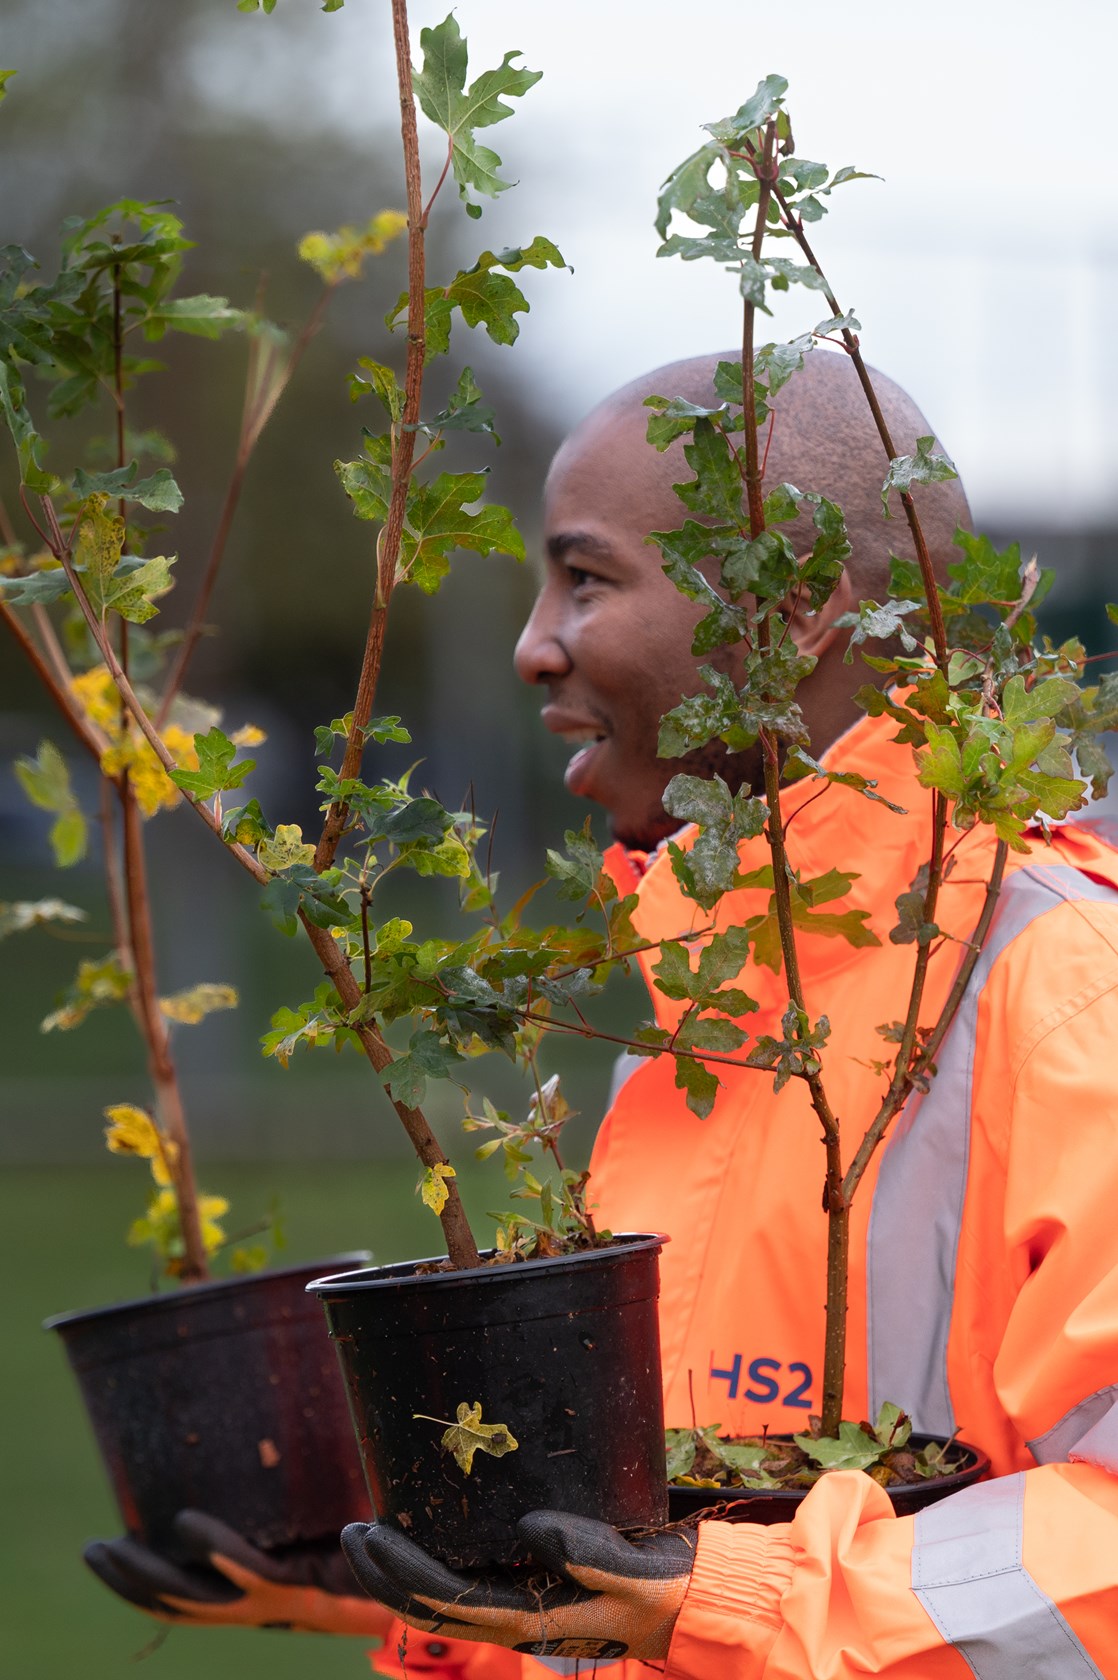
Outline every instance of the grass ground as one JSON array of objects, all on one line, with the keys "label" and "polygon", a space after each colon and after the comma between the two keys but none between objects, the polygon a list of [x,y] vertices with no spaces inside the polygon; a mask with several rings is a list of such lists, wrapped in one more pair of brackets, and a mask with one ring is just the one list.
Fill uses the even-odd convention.
[{"label": "grass ground", "polygon": [[[6,1285],[0,1297],[0,1483],[3,1487],[0,1562],[4,1607],[4,1673],[13,1680],[194,1680],[204,1672],[207,1680],[359,1680],[369,1672],[361,1641],[278,1632],[179,1629],[145,1654],[158,1625],[113,1598],[86,1570],[79,1555],[87,1539],[120,1533],[120,1526],[60,1344],[39,1328],[49,1314],[142,1294],[147,1284],[144,1259],[120,1239],[144,1197],[138,1163],[113,1161],[97,1167],[13,1168],[0,1175],[0,1269]],[[229,1196],[236,1218],[250,1219],[277,1191],[286,1211],[288,1243],[283,1258],[295,1261],[367,1246],[383,1261],[439,1250],[439,1229],[412,1193],[417,1170],[407,1160],[388,1163],[222,1167],[207,1175],[207,1187]],[[500,1172],[463,1178],[470,1213],[504,1202]]]}]

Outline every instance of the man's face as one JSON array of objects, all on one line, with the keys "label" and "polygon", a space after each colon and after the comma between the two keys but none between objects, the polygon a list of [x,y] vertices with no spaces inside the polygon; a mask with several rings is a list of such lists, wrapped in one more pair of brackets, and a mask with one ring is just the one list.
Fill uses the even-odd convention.
[{"label": "man's face", "polygon": [[702,610],[684,598],[662,572],[659,550],[644,539],[650,530],[678,527],[686,513],[670,488],[672,479],[689,476],[683,463],[675,473],[644,440],[645,411],[589,419],[560,451],[546,485],[544,511],[545,579],[515,653],[516,668],[522,679],[546,687],[543,722],[573,746],[564,781],[570,793],[599,802],[609,811],[615,837],[630,846],[649,848],[680,825],[663,810],[662,796],[669,779],[683,768],[697,774],[725,768],[725,752],[718,744],[685,760],[667,760],[656,755],[660,716],[703,686],[690,642]]}]

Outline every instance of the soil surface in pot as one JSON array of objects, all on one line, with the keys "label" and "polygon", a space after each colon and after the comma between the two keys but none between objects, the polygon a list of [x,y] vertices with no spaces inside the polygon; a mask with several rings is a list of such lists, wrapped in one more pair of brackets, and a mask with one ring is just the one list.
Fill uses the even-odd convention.
[{"label": "soil surface in pot", "polygon": [[[669,1483],[669,1508],[673,1522],[701,1514],[726,1520],[771,1523],[789,1521],[812,1487],[824,1475],[837,1468],[860,1468],[886,1490],[898,1514],[910,1514],[982,1478],[989,1470],[989,1457],[958,1439],[946,1442],[918,1432],[906,1433],[903,1441],[872,1466],[837,1462],[825,1468],[812,1460],[790,1435],[731,1439],[706,1431],[669,1431],[669,1474],[672,1467],[672,1436],[699,1435],[690,1469]],[[776,1485],[756,1485],[766,1479]]]}]

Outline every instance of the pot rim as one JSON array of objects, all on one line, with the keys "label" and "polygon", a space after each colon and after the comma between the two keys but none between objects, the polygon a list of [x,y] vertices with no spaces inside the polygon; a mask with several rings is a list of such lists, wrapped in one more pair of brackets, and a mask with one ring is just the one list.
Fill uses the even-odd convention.
[{"label": "pot rim", "polygon": [[[305,1292],[321,1296],[354,1294],[412,1283],[418,1286],[474,1285],[479,1286],[508,1282],[511,1277],[547,1270],[557,1271],[589,1263],[603,1263],[611,1257],[660,1248],[671,1239],[666,1233],[618,1232],[610,1244],[569,1254],[520,1261],[498,1266],[418,1273],[414,1269],[420,1266],[438,1266],[446,1255],[415,1259],[319,1277],[307,1283]],[[480,1250],[483,1257],[495,1254],[497,1249]]]},{"label": "pot rim", "polygon": [[279,1267],[269,1267],[257,1272],[241,1273],[95,1307],[67,1311],[45,1319],[42,1324],[44,1330],[59,1330],[83,1322],[90,1322],[136,1311],[176,1310],[195,1300],[208,1299],[232,1289],[306,1273],[332,1263],[356,1264],[373,1259],[371,1250],[355,1249],[318,1261],[293,1262]]}]

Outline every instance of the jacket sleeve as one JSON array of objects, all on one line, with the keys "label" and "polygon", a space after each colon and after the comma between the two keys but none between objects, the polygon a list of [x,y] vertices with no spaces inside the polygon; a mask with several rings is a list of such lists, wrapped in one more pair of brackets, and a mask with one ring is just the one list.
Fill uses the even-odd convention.
[{"label": "jacket sleeve", "polygon": [[[809,1493],[792,1523],[765,1531],[722,1523],[701,1524],[694,1575],[675,1630],[666,1673],[678,1680],[854,1680],[869,1674],[892,1680],[1017,1680],[1025,1675],[1065,1680],[1118,1676],[1118,1095],[1113,1074],[1117,1021],[1118,950],[1111,920],[1082,905],[1074,912],[1096,920],[1092,961],[1065,987],[1051,987],[1051,975],[1068,970],[1067,951],[1048,950],[1048,1002],[1026,1034],[1011,1034],[1012,994],[995,1029],[1008,1043],[1002,1092],[1004,1201],[988,1262],[1007,1266],[1016,1284],[999,1343],[986,1354],[1006,1424],[1036,1466],[968,1488],[912,1517],[896,1518],[885,1493],[860,1473],[832,1472]],[[1012,983],[1043,984],[1035,972]]]},{"label": "jacket sleeve", "polygon": [[1068,1680],[1118,1674],[1118,1486],[1109,1473],[1085,1464],[1054,1464],[969,1488],[913,1517],[896,1518],[885,1492],[859,1472],[832,1472],[811,1491],[793,1522],[768,1529],[712,1522],[701,1525],[694,1574],[678,1620],[665,1673],[674,1680],[859,1680],[870,1674],[897,1680],[1018,1680],[1027,1674]]}]

